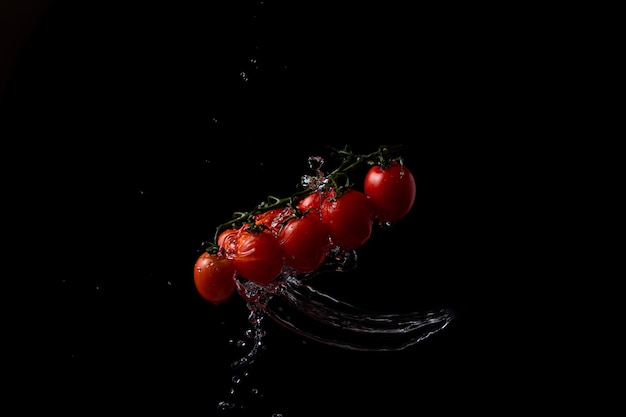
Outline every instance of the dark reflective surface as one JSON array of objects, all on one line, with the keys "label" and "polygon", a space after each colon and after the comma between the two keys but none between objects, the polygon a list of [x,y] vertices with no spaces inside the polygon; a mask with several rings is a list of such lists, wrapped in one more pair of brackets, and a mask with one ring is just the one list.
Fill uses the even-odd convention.
[{"label": "dark reflective surface", "polygon": [[[3,153],[9,190],[17,192],[7,205],[13,219],[20,219],[15,248],[21,271],[12,279],[25,299],[10,317],[18,336],[7,342],[19,352],[17,392],[33,394],[51,410],[79,412],[97,410],[143,412],[168,409],[179,414],[194,410],[211,415],[247,414],[256,416],[363,415],[378,409],[384,415],[406,415],[408,409],[467,407],[482,411],[491,408],[491,381],[486,363],[501,350],[484,338],[498,332],[499,312],[485,307],[487,282],[502,259],[493,243],[492,219],[501,216],[485,169],[479,119],[486,94],[481,34],[461,18],[461,11],[417,10],[404,5],[350,8],[324,4],[294,5],[289,2],[217,2],[215,6],[181,5],[115,8],[59,0],[48,12],[32,36],[3,95],[2,116],[4,137],[15,147]],[[455,319],[446,329],[424,342],[398,352],[357,352],[319,344],[266,320],[263,352],[245,376],[229,366],[246,350],[235,346],[249,327],[246,303],[236,295],[221,306],[209,305],[194,291],[192,269],[202,241],[213,237],[214,228],[236,211],[249,209],[269,195],[291,195],[311,155],[327,156],[329,143],[348,144],[365,153],[384,143],[405,143],[405,161],[416,175],[419,196],[411,213],[388,231],[379,230],[360,251],[358,269],[332,282],[320,280],[316,287],[358,306],[389,312],[408,312],[446,307],[455,310]],[[217,402],[230,398],[245,409],[218,413]]]}]

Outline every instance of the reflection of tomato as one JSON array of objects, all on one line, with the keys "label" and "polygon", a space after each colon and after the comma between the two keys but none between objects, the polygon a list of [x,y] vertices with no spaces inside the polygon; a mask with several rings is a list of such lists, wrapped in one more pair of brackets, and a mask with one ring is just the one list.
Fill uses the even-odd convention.
[{"label": "reflection of tomato", "polygon": [[299,273],[307,273],[315,270],[322,265],[328,254],[330,246],[329,234],[325,224],[321,220],[318,214],[314,212],[308,212],[304,216],[291,218],[280,231],[278,236],[280,245],[282,249],[285,263]]},{"label": "reflection of tomato", "polygon": [[383,222],[391,222],[396,221],[407,215],[414,203],[416,196],[416,185],[414,177],[409,168],[395,160],[388,167],[376,166],[372,166],[367,173],[364,182],[364,192],[372,204],[375,210],[377,219]]},{"label": "reflection of tomato", "polygon": [[234,263],[232,260],[217,254],[213,254],[205,252],[197,258],[194,267],[194,282],[197,290],[202,297],[213,304],[219,304],[227,300],[233,294],[236,285],[235,280],[236,272]]},{"label": "reflection of tomato", "polygon": [[277,236],[267,229],[256,231],[251,230],[245,225],[237,237],[236,248],[233,259],[239,275],[248,280],[260,284],[266,284],[272,281],[278,277],[282,269],[283,263],[283,258],[282,253]]},{"label": "reflection of tomato", "polygon": [[322,220],[327,226],[333,243],[343,249],[347,250],[356,249],[362,246],[371,236],[375,214],[374,210],[368,198],[360,191],[353,189],[348,189],[337,198],[332,198],[322,201],[321,206],[321,212]]}]

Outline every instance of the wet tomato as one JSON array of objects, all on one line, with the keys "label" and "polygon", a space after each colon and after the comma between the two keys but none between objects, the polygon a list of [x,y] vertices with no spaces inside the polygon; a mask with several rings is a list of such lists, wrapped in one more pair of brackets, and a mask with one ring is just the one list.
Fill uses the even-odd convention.
[{"label": "wet tomato", "polygon": [[338,196],[340,197],[326,199],[321,202],[321,216],[322,220],[327,226],[333,244],[343,249],[348,250],[360,248],[370,238],[373,228],[375,217],[374,209],[369,200],[363,193],[355,189],[348,189]]},{"label": "wet tomato", "polygon": [[305,211],[311,209],[318,209],[319,211],[321,200],[321,192],[316,191],[307,195],[297,204],[297,208],[301,210],[301,211]]},{"label": "wet tomato", "polygon": [[234,262],[232,260],[220,255],[205,252],[197,258],[194,267],[194,282],[197,290],[204,299],[216,305],[226,301],[234,292],[236,285],[235,281],[236,273]]},{"label": "wet tomato", "polygon": [[260,284],[266,284],[272,281],[278,277],[283,267],[283,260],[282,251],[277,236],[268,229],[256,230],[249,228],[249,226],[244,226],[237,236],[235,253],[233,259],[239,275],[248,280]]},{"label": "wet tomato", "polygon": [[330,240],[328,231],[326,226],[322,221],[317,213],[311,211],[300,217],[294,217],[287,221],[280,231],[278,236],[280,245],[282,249],[284,257],[284,262],[298,273],[307,273],[312,272],[320,267],[325,261],[330,249]]},{"label": "wet tomato", "polygon": [[257,225],[261,225],[269,229],[277,235],[284,220],[292,214],[292,208],[288,207],[283,207],[273,208],[258,214],[254,215],[254,220]]},{"label": "wet tomato", "polygon": [[222,231],[218,236],[217,243],[220,248],[226,256],[232,258],[234,254],[235,250],[236,239],[239,232],[239,229],[230,228]]},{"label": "wet tomato", "polygon": [[414,176],[408,167],[394,160],[390,165],[385,167],[377,165],[370,168],[365,177],[364,182],[364,193],[371,202],[375,210],[377,219],[383,222],[393,222],[402,218],[408,214],[414,203],[416,196],[416,185]]}]

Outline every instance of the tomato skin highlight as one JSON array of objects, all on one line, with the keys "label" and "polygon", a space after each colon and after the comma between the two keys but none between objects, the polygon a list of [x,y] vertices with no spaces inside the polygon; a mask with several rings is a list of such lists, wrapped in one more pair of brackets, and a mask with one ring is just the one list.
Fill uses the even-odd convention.
[{"label": "tomato skin highlight", "polygon": [[374,209],[369,200],[364,193],[354,189],[348,189],[336,198],[325,199],[321,203],[321,212],[322,220],[327,226],[333,244],[345,250],[357,249],[367,242],[371,236],[375,218],[375,214]]},{"label": "tomato skin highlight", "polygon": [[248,280],[262,285],[270,283],[280,275],[283,265],[283,258],[282,253],[277,236],[271,231],[267,229],[258,232],[249,230],[245,227],[237,236],[236,248],[233,259],[239,275]]},{"label": "tomato skin highlight", "polygon": [[311,211],[300,217],[295,217],[289,220],[280,231],[278,237],[283,253],[285,264],[291,267],[298,273],[307,273],[312,272],[317,269],[323,264],[327,257],[331,246],[330,237],[326,226],[322,221],[317,212]]},{"label": "tomato skin highlight", "polygon": [[236,286],[235,278],[237,273],[233,261],[220,255],[205,252],[197,258],[194,267],[194,282],[197,290],[204,299],[216,305],[226,301],[234,293]]},{"label": "tomato skin highlight", "polygon": [[407,215],[413,206],[416,198],[416,184],[415,179],[410,169],[397,161],[393,161],[388,167],[384,167],[377,165],[370,168],[366,174],[363,187],[364,193],[371,202],[375,210],[376,218],[382,222],[393,222],[399,220]]}]

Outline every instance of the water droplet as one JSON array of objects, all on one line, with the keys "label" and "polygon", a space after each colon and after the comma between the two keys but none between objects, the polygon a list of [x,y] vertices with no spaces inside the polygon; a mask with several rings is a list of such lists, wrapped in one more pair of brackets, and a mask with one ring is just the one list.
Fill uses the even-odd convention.
[{"label": "water droplet", "polygon": [[220,401],[218,404],[217,409],[220,410],[226,410],[233,409],[235,406],[235,404],[231,402],[227,401]]},{"label": "water droplet", "polygon": [[316,156],[310,156],[308,159],[308,164],[310,169],[314,171],[320,171],[324,163],[324,159],[322,157]]}]

